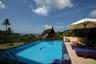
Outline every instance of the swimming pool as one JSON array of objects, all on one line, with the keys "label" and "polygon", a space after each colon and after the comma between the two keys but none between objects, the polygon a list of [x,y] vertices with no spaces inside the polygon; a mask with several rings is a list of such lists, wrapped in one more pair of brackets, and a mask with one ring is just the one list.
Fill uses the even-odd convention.
[{"label": "swimming pool", "polygon": [[62,46],[63,44],[62,40],[46,40],[48,41],[42,40],[44,41],[38,41],[39,44],[37,44],[31,47],[25,49],[21,51],[16,54],[17,56],[22,57],[26,59],[27,59],[43,64],[48,64],[52,63],[56,61],[57,63],[57,60],[59,64],[61,63],[63,56],[63,51],[61,50],[63,50]]}]

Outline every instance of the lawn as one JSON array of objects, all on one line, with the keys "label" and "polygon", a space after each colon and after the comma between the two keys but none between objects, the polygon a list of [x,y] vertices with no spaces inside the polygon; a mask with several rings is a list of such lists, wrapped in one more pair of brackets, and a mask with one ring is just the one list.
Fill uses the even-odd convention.
[{"label": "lawn", "polygon": [[0,44],[0,49],[5,49],[14,47],[19,46],[24,44],[24,42],[16,42],[14,43],[10,43]]}]

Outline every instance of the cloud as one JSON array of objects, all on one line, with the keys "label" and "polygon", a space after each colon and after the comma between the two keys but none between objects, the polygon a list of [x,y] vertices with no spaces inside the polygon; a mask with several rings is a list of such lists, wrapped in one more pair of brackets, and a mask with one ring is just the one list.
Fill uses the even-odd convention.
[{"label": "cloud", "polygon": [[66,27],[62,26],[55,26],[55,28],[60,29],[64,29]]},{"label": "cloud", "polygon": [[42,15],[46,16],[48,14],[48,10],[44,7],[40,7],[42,8],[38,8],[34,10],[32,11],[38,14],[38,15]]},{"label": "cloud", "polygon": [[54,28],[58,31],[63,31],[65,27],[62,25],[56,25],[54,26],[46,24],[44,27],[45,29],[49,29],[53,27]]},{"label": "cloud", "polygon": [[7,8],[6,7],[4,3],[3,4],[1,0],[0,2],[0,10],[3,9]]},{"label": "cloud", "polygon": [[92,13],[88,14],[92,17],[96,17],[96,10],[94,10],[90,12]]},{"label": "cloud", "polygon": [[34,1],[36,4],[36,9],[32,10],[34,12],[40,15],[44,15],[45,16],[46,15],[54,9],[61,10],[67,7],[70,8],[74,6],[72,2],[70,1],[72,0],[34,0]]},{"label": "cloud", "polygon": [[52,26],[47,24],[43,27],[46,29],[48,29],[52,28]]}]

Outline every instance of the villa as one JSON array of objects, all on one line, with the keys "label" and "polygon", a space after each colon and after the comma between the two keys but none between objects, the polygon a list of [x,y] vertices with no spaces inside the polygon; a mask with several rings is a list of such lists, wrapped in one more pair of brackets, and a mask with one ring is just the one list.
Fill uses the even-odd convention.
[{"label": "villa", "polygon": [[0,0],[0,64],[96,64],[96,0]]},{"label": "villa", "polygon": [[42,34],[41,35],[46,38],[50,38],[51,36],[51,39],[54,35],[55,37],[55,32],[53,28],[52,26],[52,28],[44,30]]}]

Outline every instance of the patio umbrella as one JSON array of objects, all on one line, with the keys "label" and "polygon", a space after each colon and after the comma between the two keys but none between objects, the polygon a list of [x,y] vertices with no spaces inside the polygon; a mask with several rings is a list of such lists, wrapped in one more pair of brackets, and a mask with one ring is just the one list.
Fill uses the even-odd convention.
[{"label": "patio umbrella", "polygon": [[92,28],[96,28],[96,19],[87,18],[83,18],[85,19],[82,19],[78,21],[71,24],[70,27],[72,29],[81,29]]},{"label": "patio umbrella", "polygon": [[70,29],[84,29],[85,33],[86,40],[88,41],[87,30],[85,29],[92,28],[96,28],[96,19],[89,18],[85,18],[80,20],[76,22],[75,22],[70,25]]}]

